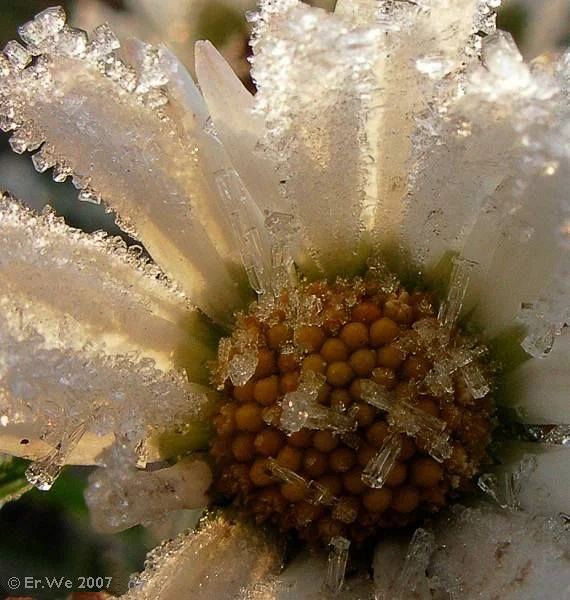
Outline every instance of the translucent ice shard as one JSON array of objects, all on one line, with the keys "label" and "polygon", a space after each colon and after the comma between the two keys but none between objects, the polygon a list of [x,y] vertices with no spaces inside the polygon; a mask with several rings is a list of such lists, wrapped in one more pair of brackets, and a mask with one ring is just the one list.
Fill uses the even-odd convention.
[{"label": "translucent ice shard", "polygon": [[[297,555],[288,562],[285,569],[277,575],[260,582],[244,591],[238,600],[327,600],[340,596],[331,591],[323,589],[323,582],[326,580],[329,566],[327,556],[319,553],[305,551]],[[364,575],[345,577],[340,597],[344,600],[361,600],[373,597],[373,590],[369,579]]]},{"label": "translucent ice shard", "polygon": [[29,466],[26,472],[26,476],[29,482],[40,490],[45,491],[50,489],[65,465],[68,461],[74,448],[80,441],[85,432],[87,427],[87,423],[82,423],[63,433],[62,439],[58,441],[54,449],[41,459],[34,462]]},{"label": "translucent ice shard", "polygon": [[410,541],[402,570],[394,585],[395,598],[398,600],[406,600],[409,598],[416,598],[419,600],[430,600],[432,597],[426,572],[431,557],[435,549],[435,535],[431,532],[422,528],[417,528]]},{"label": "translucent ice shard", "polygon": [[441,304],[438,314],[438,319],[445,327],[453,327],[455,324],[461,312],[470,277],[470,273],[477,264],[461,257],[455,257],[453,260],[453,267],[449,283],[449,288],[447,297]]},{"label": "translucent ice shard", "polygon": [[392,434],[386,437],[378,454],[371,459],[362,472],[362,480],[369,486],[373,488],[379,488],[383,487],[402,449],[402,438],[401,434]]},{"label": "translucent ice shard", "polygon": [[264,212],[283,211],[287,209],[287,205],[278,193],[279,184],[274,165],[269,158],[256,151],[256,146],[264,134],[264,124],[261,116],[253,114],[254,98],[246,89],[229,66],[210,42],[197,42],[196,52],[197,75],[211,115],[226,150],[245,185],[252,193],[257,206]]},{"label": "translucent ice shard", "polygon": [[394,409],[389,414],[389,423],[411,436],[417,436],[425,445],[430,455],[436,460],[440,462],[451,456],[451,446],[449,442],[449,435],[446,431],[446,423],[440,419],[428,414],[405,401],[401,401],[395,405]]},{"label": "translucent ice shard", "polygon": [[461,368],[461,373],[468,388],[473,397],[477,399],[485,397],[491,389],[489,383],[482,373],[480,367],[475,363],[471,363]]},{"label": "translucent ice shard", "polygon": [[366,379],[361,381],[362,398],[371,405],[381,410],[389,411],[393,408],[395,400],[394,395],[385,387],[378,384],[371,380]]},{"label": "translucent ice shard", "polygon": [[217,598],[245,598],[251,596],[242,596],[241,591],[247,588],[254,589],[254,585],[266,580],[279,570],[281,556],[274,544],[259,530],[239,522],[233,522],[221,516],[216,516],[204,521],[195,532],[183,533],[173,540],[164,543],[148,555],[143,572],[131,578],[126,600],[178,600],[186,596],[190,589],[197,600],[211,600]]},{"label": "translucent ice shard", "polygon": [[273,458],[267,458],[267,470],[269,473],[285,483],[293,484],[303,489],[308,488],[309,482],[303,477],[297,474],[296,472],[282,466]]},{"label": "translucent ice shard", "polygon": [[287,393],[284,398],[282,404],[282,411],[280,423],[283,429],[290,433],[298,431],[304,427],[311,429],[326,429],[338,433],[350,432],[355,430],[357,426],[356,420],[351,416],[342,414],[332,409],[317,404],[307,393],[297,391]]},{"label": "translucent ice shard", "polygon": [[231,223],[240,252],[242,263],[247,273],[250,285],[259,295],[270,291],[272,286],[271,277],[271,249],[267,233],[263,225],[263,220],[260,210],[253,201],[238,174],[235,170],[229,169],[216,173],[215,179],[227,216]]},{"label": "translucent ice shard", "polygon": [[537,467],[537,461],[534,455],[524,455],[520,461],[510,465],[497,474],[493,473],[484,473],[478,479],[478,487],[487,494],[503,509],[518,510],[520,507],[520,494],[522,489]]},{"label": "translucent ice shard", "polygon": [[334,595],[340,594],[344,581],[345,573],[348,561],[350,542],[345,538],[337,536],[330,540],[329,549],[327,576],[325,582],[325,588]]}]

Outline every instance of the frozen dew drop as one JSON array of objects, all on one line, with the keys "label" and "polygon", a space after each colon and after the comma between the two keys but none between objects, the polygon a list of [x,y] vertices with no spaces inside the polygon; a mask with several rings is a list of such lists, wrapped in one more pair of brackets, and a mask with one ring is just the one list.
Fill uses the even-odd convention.
[{"label": "frozen dew drop", "polygon": [[91,34],[87,50],[88,54],[97,59],[100,59],[110,54],[114,51],[120,48],[120,43],[117,37],[107,24],[102,24],[95,28]]},{"label": "frozen dew drop", "polygon": [[71,168],[66,165],[60,164],[62,163],[58,163],[54,165],[52,176],[54,181],[60,183],[65,182],[68,177],[72,176],[73,172]]},{"label": "frozen dew drop", "polygon": [[66,16],[62,7],[50,7],[37,15],[31,20],[18,28],[18,32],[21,38],[28,46],[35,47],[40,47],[42,43],[48,38],[56,36],[65,26]]},{"label": "frozen dew drop", "polygon": [[349,540],[341,536],[337,536],[330,539],[328,562],[326,579],[325,584],[325,589],[334,595],[339,594],[343,587],[346,569],[348,561],[350,544]]},{"label": "frozen dew drop", "polygon": [[45,147],[42,147],[39,151],[32,155],[32,162],[35,168],[39,173],[43,173],[55,166],[56,160],[51,152]]},{"label": "frozen dew drop", "polygon": [[80,190],[77,197],[81,201],[87,202],[89,203],[98,205],[102,202],[101,196],[91,189],[90,188],[86,188]]},{"label": "frozen dew drop", "polygon": [[81,58],[85,56],[88,43],[88,37],[86,32],[82,30],[66,27],[60,34],[58,39],[57,52],[62,55],[71,58]]},{"label": "frozen dew drop", "polygon": [[544,358],[550,353],[553,347],[558,329],[555,325],[544,318],[533,304],[523,304],[516,319],[526,327],[526,334],[521,344],[522,348],[533,358]]}]

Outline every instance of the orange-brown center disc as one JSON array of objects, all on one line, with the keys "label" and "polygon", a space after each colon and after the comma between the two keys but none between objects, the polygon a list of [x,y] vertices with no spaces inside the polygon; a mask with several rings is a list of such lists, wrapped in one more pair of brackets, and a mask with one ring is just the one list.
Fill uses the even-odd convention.
[{"label": "orange-brown center disc", "polygon": [[388,289],[373,281],[359,278],[333,284],[311,283],[283,293],[280,298],[259,302],[247,313],[239,316],[234,334],[221,342],[215,380],[225,397],[214,420],[216,433],[210,448],[217,470],[212,498],[228,500],[260,522],[270,521],[284,531],[296,530],[301,538],[324,543],[337,534],[359,543],[382,528],[405,526],[437,511],[471,486],[470,482],[486,460],[493,424],[493,403],[489,394],[489,368],[483,363],[485,349],[457,331],[445,329],[437,320],[435,302],[431,294],[421,291],[409,292],[397,286]]}]

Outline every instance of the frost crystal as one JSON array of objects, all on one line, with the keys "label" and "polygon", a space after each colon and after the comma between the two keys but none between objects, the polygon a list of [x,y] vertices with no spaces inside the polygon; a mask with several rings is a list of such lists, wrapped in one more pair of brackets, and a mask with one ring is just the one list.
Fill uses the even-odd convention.
[{"label": "frost crystal", "polygon": [[348,540],[342,537],[335,537],[331,539],[328,561],[328,567],[327,576],[325,584],[325,588],[336,595],[340,592],[343,586],[345,572],[348,560],[348,554],[350,543]]},{"label": "frost crystal", "polygon": [[298,431],[304,427],[319,430],[324,429],[339,433],[349,432],[356,429],[357,423],[355,419],[348,415],[343,415],[332,409],[318,405],[306,392],[290,392],[285,395],[282,406],[281,424],[283,429],[291,433]]},{"label": "frost crystal", "polygon": [[376,456],[371,459],[362,472],[362,480],[368,485],[373,488],[382,488],[394,465],[402,449],[402,440],[400,434],[390,434],[384,441],[380,450]]},{"label": "frost crystal", "polygon": [[435,541],[435,537],[433,533],[422,528],[418,528],[414,533],[410,542],[402,570],[395,583],[396,600],[406,600],[409,598],[416,598],[419,600],[429,600],[432,598],[428,583],[426,576],[426,570],[429,564],[430,558],[434,551]]}]

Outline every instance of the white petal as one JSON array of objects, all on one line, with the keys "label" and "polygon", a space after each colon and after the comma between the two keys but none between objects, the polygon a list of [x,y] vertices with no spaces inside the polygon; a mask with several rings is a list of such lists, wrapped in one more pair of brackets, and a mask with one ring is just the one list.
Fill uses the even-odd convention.
[{"label": "white petal", "polygon": [[134,353],[151,358],[166,372],[184,362],[193,380],[208,382],[205,361],[214,357],[215,340],[197,337],[192,331],[192,321],[199,327],[200,318],[190,308],[181,293],[165,281],[159,269],[140,258],[136,248],[129,250],[119,238],[108,238],[103,233],[87,234],[68,227],[50,212],[38,217],[6,195],[0,201],[0,274],[3,284],[0,294],[0,312],[7,314],[16,311],[19,316],[18,328],[22,330],[32,328],[43,337],[46,345],[53,348],[79,349],[89,344],[91,348],[109,353]]},{"label": "white petal", "polygon": [[254,100],[227,63],[210,42],[205,41],[196,43],[196,68],[199,82],[217,132],[227,151],[234,167],[238,172],[257,205],[263,211],[286,211],[286,206],[278,194],[279,180],[273,163],[256,148],[264,132],[263,120],[257,115],[253,114]]},{"label": "white petal", "polygon": [[442,597],[458,600],[468,598],[500,598],[504,600],[558,600],[566,597],[570,588],[570,571],[568,535],[561,525],[521,512],[500,511],[486,504],[475,508],[464,509],[459,507],[447,522],[442,519],[437,528],[437,550],[428,569],[434,586],[441,589]]},{"label": "white petal", "polygon": [[[313,553],[305,552],[295,558],[286,565],[282,573],[254,586],[244,594],[243,600],[319,600],[329,597],[324,584],[327,577],[327,558],[325,552],[317,551]],[[372,582],[362,574],[345,579],[340,595],[343,600],[364,600],[372,597]]]},{"label": "white petal", "polygon": [[19,314],[0,315],[0,338],[2,342],[2,355],[0,359],[0,450],[31,457],[37,462],[32,466],[33,478],[42,489],[49,487],[64,465],[75,459],[82,463],[92,462],[115,435],[141,447],[141,463],[154,458],[143,454],[146,448],[142,443],[152,434],[175,428],[203,418],[202,412],[207,404],[207,389],[188,384],[184,378],[174,372],[166,373],[156,368],[152,360],[134,355],[103,355],[87,347],[82,350],[48,348],[41,336],[29,328],[25,331],[15,331]]},{"label": "white petal", "polygon": [[212,473],[210,467],[201,459],[194,457],[183,459],[170,467],[148,471],[136,468],[136,454],[120,444],[116,444],[105,453],[101,461],[105,468],[95,470],[89,477],[89,486],[85,494],[92,524],[96,530],[106,533],[112,533],[124,530],[140,523],[146,524],[160,521],[174,510],[203,508],[208,502],[207,491],[212,483]]},{"label": "white petal", "polygon": [[509,395],[514,406],[522,411],[522,416],[526,422],[538,424],[542,423],[549,424],[555,423],[570,424],[570,332],[569,328],[563,328],[561,335],[557,337],[552,351],[547,357],[529,360],[511,374],[507,383]]},{"label": "white petal", "polygon": [[220,516],[205,521],[196,532],[183,534],[155,549],[148,557],[145,571],[131,581],[129,592],[124,596],[125,600],[179,600],[191,596],[194,600],[240,599],[242,589],[263,580],[278,569],[280,559],[279,554],[265,536],[246,525],[232,522]]},{"label": "white petal", "polygon": [[507,163],[512,165],[504,181],[485,201],[480,220],[476,222],[467,239],[463,254],[478,263],[467,295],[471,297],[471,308],[476,305],[475,317],[490,337],[514,325],[517,318],[524,322],[528,329],[524,346],[534,357],[547,353],[550,347],[539,339],[559,330],[567,315],[570,296],[568,273],[570,269],[570,252],[567,239],[568,203],[567,194],[570,178],[568,107],[564,92],[551,74],[560,70],[561,79],[567,78],[568,66],[562,59],[558,65],[534,65],[532,69],[524,65],[511,37],[499,32],[484,41],[485,67],[473,71],[467,96],[489,123],[491,132],[501,120],[517,135],[514,156],[516,163],[506,155]]},{"label": "white petal", "polygon": [[191,300],[211,316],[223,322],[242,301],[238,287],[239,277],[238,259],[233,239],[227,237],[225,224],[219,222],[215,195],[209,187],[195,154],[195,142],[184,133],[174,106],[171,114],[162,87],[168,76],[160,61],[160,54],[148,49],[140,55],[138,73],[120,62],[111,52],[117,44],[104,29],[95,32],[91,44],[86,46],[86,38],[78,31],[63,28],[52,42],[44,40],[34,52],[42,53],[38,66],[20,70],[14,69],[3,81],[0,90],[0,106],[8,127],[14,130],[12,146],[19,151],[36,148],[45,140],[43,147],[34,162],[42,171],[57,162],[60,173],[73,174],[76,185],[82,189],[81,197],[95,201],[102,196],[119,213],[124,225],[141,239],[153,257],[171,277],[179,282]]},{"label": "white petal", "polygon": [[570,513],[570,447],[554,447],[540,446],[532,455],[536,460],[536,468],[530,473],[528,478],[523,484],[518,498],[522,508],[533,514],[542,514],[550,516],[560,513]]},{"label": "white petal", "polygon": [[[372,71],[377,84],[372,92],[371,108],[366,129],[374,162],[370,169],[373,181],[372,190],[378,201],[374,238],[382,246],[394,244],[403,223],[405,243],[425,241],[426,235],[417,221],[425,222],[437,215],[440,202],[448,209],[447,198],[443,199],[437,195],[440,183],[448,183],[448,195],[456,195],[453,182],[446,182],[446,176],[442,173],[437,187],[432,189],[433,177],[437,178],[437,144],[441,119],[437,111],[450,96],[455,96],[459,81],[458,71],[463,68],[462,62],[469,59],[476,44],[472,34],[479,29],[490,30],[493,25],[490,8],[476,0],[437,0],[424,6],[413,3],[380,3],[367,0],[339,0],[335,12],[348,16],[365,26],[373,24],[385,30]],[[457,179],[459,174],[449,157],[457,158],[453,150],[444,147],[440,160]],[[457,206],[470,206],[467,199],[464,205],[453,199]],[[414,244],[405,251],[414,250]]]},{"label": "white petal", "polygon": [[[362,265],[362,257],[364,209],[368,200],[361,161],[368,153],[364,132],[362,90],[354,83],[355,73],[366,69],[375,52],[374,40],[379,34],[373,31],[350,30],[346,23],[332,15],[299,3],[284,3],[277,8],[268,2],[258,21],[257,34],[253,47],[255,55],[252,72],[259,88],[256,98],[256,111],[263,115],[268,134],[263,144],[271,159],[276,162],[282,192],[295,215],[304,226],[303,239],[307,251],[327,274],[346,273]],[[363,88],[372,84],[364,76]]]},{"label": "white petal", "polygon": [[409,535],[401,535],[395,534],[384,537],[385,539],[380,540],[376,546],[374,554],[374,590],[376,595],[375,600],[391,600],[399,582],[399,579],[406,555],[409,542]]}]

